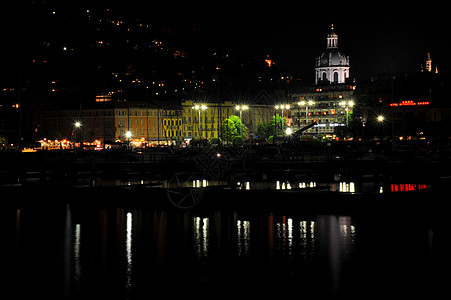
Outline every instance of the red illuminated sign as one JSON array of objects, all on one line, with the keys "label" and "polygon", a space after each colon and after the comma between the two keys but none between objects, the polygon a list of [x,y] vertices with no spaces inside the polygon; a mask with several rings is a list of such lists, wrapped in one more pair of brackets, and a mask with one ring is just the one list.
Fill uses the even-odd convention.
[{"label": "red illuminated sign", "polygon": [[392,103],[389,105],[393,107],[404,106],[416,106],[429,105],[429,102],[425,101],[421,102],[417,102],[410,100],[405,100],[399,103]]},{"label": "red illuminated sign", "polygon": [[422,184],[391,184],[391,192],[413,191],[415,191],[425,189],[429,186],[428,185]]}]

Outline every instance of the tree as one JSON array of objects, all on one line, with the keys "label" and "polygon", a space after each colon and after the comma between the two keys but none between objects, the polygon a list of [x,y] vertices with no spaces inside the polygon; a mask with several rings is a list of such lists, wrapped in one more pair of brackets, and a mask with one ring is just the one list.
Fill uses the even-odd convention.
[{"label": "tree", "polygon": [[272,131],[272,135],[281,136],[282,136],[287,126],[286,118],[284,117],[282,117],[278,114],[276,114],[276,115],[272,117],[271,122]]},{"label": "tree", "polygon": [[270,123],[266,122],[262,122],[257,125],[257,138],[262,139],[268,139],[273,133],[274,132],[274,128]]},{"label": "tree", "polygon": [[276,116],[272,116],[270,123],[266,122],[263,122],[258,124],[257,133],[257,137],[263,139],[268,139],[268,141],[272,142],[272,138],[276,132],[278,137],[282,136],[287,126],[286,118],[282,117],[278,114],[274,115]]},{"label": "tree", "polygon": [[222,134],[222,139],[228,142],[234,140],[237,136],[241,136],[242,138],[247,139],[248,138],[247,127],[243,124],[241,120],[238,116],[233,115],[223,121],[221,130]]}]

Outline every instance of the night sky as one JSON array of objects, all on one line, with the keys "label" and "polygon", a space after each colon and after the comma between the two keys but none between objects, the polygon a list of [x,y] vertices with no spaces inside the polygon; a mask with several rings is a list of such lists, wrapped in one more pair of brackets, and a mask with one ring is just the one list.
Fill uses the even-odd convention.
[{"label": "night sky", "polygon": [[[222,51],[253,56],[269,54],[278,65],[299,76],[313,78],[315,58],[319,56],[326,47],[326,36],[330,31],[330,23],[335,24],[335,31],[339,37],[339,49],[350,56],[351,77],[362,79],[382,72],[404,73],[418,71],[426,59],[426,53],[431,52],[434,67],[438,66],[440,71],[450,71],[451,62],[448,58],[451,40],[448,36],[451,28],[447,16],[448,7],[446,2],[436,5],[431,2],[423,3],[410,2],[406,5],[392,2],[360,2],[354,5],[348,1],[318,2],[283,1],[267,3],[260,2],[253,4],[238,2],[229,2],[181,3],[165,2],[157,5],[152,1],[129,0],[112,7],[130,16],[137,16],[154,24],[168,25],[182,32],[186,32],[188,37],[195,30],[197,43],[202,47],[208,47]],[[12,9],[7,8],[2,11],[1,33],[3,38],[2,53],[11,57],[17,49],[7,41],[14,40],[14,30],[26,22],[23,18],[20,7]],[[100,5],[98,1],[76,2],[71,1],[73,6],[93,7],[93,3]],[[56,6],[61,6],[61,1],[53,1]]]},{"label": "night sky", "polygon": [[[326,36],[330,31],[330,23],[335,24],[335,31],[339,37],[339,47],[345,54],[350,56],[351,70],[351,77],[363,78],[383,72],[401,73],[418,71],[426,59],[427,52],[431,52],[434,68],[437,64],[440,71],[451,70],[451,63],[448,57],[451,41],[448,37],[451,28],[447,14],[448,8],[446,2],[442,1],[437,5],[430,1],[423,3],[414,2],[400,3],[392,1],[362,2],[354,6],[350,1],[317,2],[313,8],[311,3],[296,1],[280,1],[267,4],[260,2],[256,4],[238,4],[231,2],[220,2],[194,7],[188,4],[183,7],[170,5],[158,9],[158,16],[162,22],[167,22],[188,28],[194,26],[198,32],[202,33],[209,44],[234,52],[245,53],[250,55],[263,53],[271,55],[276,62],[293,73],[313,77],[315,58],[319,56],[326,47]],[[140,12],[145,16],[147,12]]]}]

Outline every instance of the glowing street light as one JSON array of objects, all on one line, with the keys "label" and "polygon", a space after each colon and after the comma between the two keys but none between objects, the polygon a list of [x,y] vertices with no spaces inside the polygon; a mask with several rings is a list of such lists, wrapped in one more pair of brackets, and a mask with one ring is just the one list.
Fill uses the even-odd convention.
[{"label": "glowing street light", "polygon": [[239,106],[241,105],[237,105],[236,104],[235,109],[240,111],[244,110],[248,110],[249,108],[247,105],[243,105]]},{"label": "glowing street light", "polygon": [[126,137],[128,143],[127,147],[130,147],[130,139],[132,136],[132,135],[131,131],[127,131],[125,134],[125,138]]},{"label": "glowing street light", "polygon": [[[283,133],[283,126],[284,110],[288,110],[292,107],[291,106],[290,104],[282,104],[278,105],[275,105],[275,109],[276,111],[280,109],[282,111],[280,119],[280,128]],[[274,132],[275,132],[273,140],[275,143],[275,139],[277,136],[277,121],[276,114],[275,112],[274,121]]]},{"label": "glowing street light", "polygon": [[383,115],[379,115],[377,118],[378,123],[379,122],[383,122],[384,120],[384,116]]},{"label": "glowing street light", "polygon": [[[305,121],[307,125],[308,121],[308,108],[309,106],[313,106],[315,104],[314,101],[310,100],[309,101],[305,102],[307,101],[301,101],[297,103],[300,107],[305,107],[306,111],[306,117]],[[300,112],[299,114],[299,119],[300,117]],[[300,127],[300,124],[299,125]]]},{"label": "glowing street light", "polygon": [[343,101],[339,102],[339,105],[343,107],[345,107],[346,115],[346,125],[349,126],[349,122],[348,117],[349,108],[353,107],[354,106],[354,102],[351,100],[349,101]]},{"label": "glowing street light", "polygon": [[81,121],[75,121],[73,125],[74,126],[72,130],[72,137],[74,138],[74,142],[76,143],[80,143],[80,146],[83,139],[83,134],[82,125]]},{"label": "glowing street light", "polygon": [[201,138],[200,123],[202,122],[200,121],[201,115],[201,111],[203,111],[207,109],[207,106],[202,104],[203,105],[197,104],[191,108],[195,109],[194,110],[198,111],[198,128],[199,138]]},{"label": "glowing street light", "polygon": [[291,128],[292,127],[287,127],[285,131],[285,134],[288,136],[290,136],[293,132]]},{"label": "glowing street light", "polygon": [[282,104],[280,105],[276,105],[275,108],[276,110],[281,109],[283,112],[283,110],[287,110],[290,109],[290,105],[288,104]]},{"label": "glowing street light", "polygon": [[240,126],[240,135],[242,138],[242,131],[244,124],[244,123],[242,119],[242,111],[247,110],[250,108],[246,105],[237,105],[236,104],[235,109],[239,111],[240,115],[240,119],[242,124],[242,126]]}]

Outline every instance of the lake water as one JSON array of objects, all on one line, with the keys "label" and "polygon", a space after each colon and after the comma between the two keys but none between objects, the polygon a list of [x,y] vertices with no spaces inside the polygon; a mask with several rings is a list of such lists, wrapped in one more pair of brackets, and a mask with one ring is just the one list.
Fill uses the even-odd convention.
[{"label": "lake water", "polygon": [[[385,202],[376,207],[344,214],[324,213],[319,209],[304,209],[302,205],[294,207],[274,206],[253,208],[216,208],[184,210],[150,205],[142,206],[119,204],[99,205],[83,203],[59,201],[5,205],[0,211],[3,261],[2,273],[6,276],[3,292],[17,299],[42,296],[48,299],[153,299],[158,297],[177,296],[252,298],[305,298],[320,297],[347,298],[433,296],[448,291],[450,254],[449,240],[451,232],[446,211],[427,200],[432,196],[425,193],[409,202],[412,193],[398,193],[403,204],[394,206]],[[50,191],[41,197],[59,198]],[[135,192],[131,189],[129,197],[136,197]]]}]

